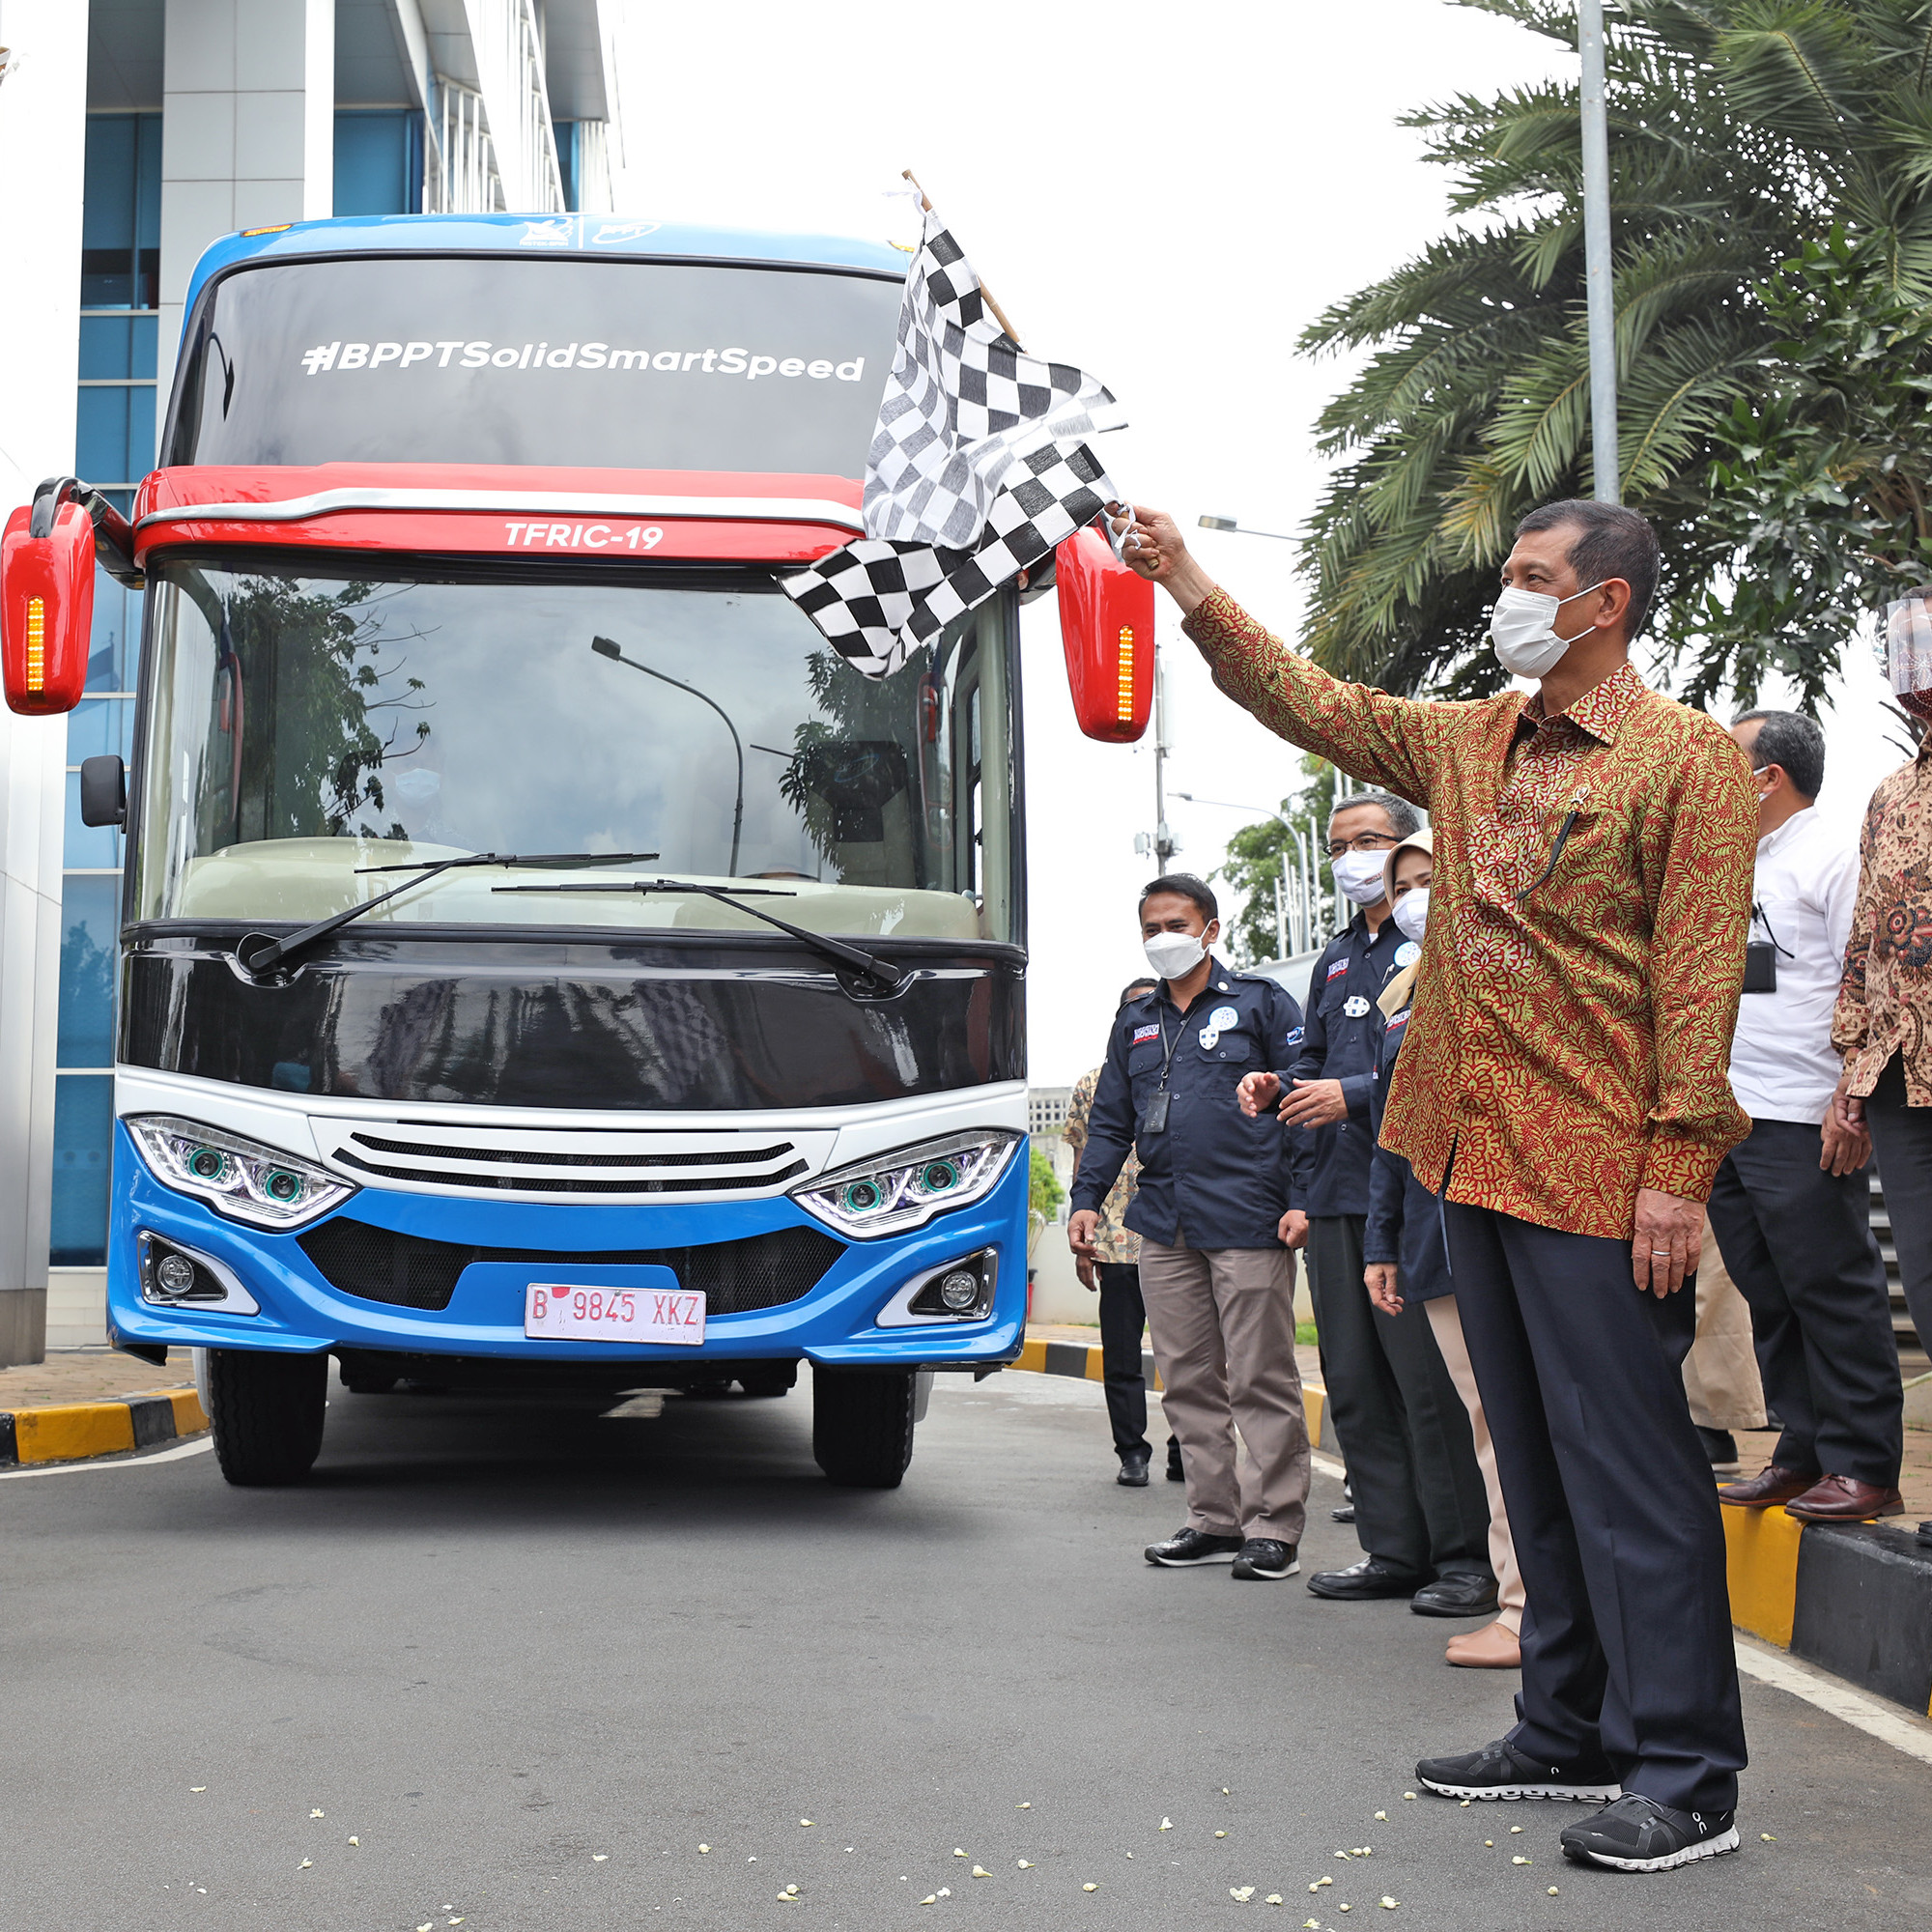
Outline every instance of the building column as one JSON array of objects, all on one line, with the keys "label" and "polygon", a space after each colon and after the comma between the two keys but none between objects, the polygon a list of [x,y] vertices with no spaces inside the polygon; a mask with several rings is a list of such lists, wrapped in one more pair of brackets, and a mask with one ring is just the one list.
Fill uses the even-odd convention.
[{"label": "building column", "polygon": [[188,281],[198,257],[213,241],[231,232],[327,216],[332,213],[334,82],[334,0],[166,0],[163,98],[158,408],[165,413]]},{"label": "building column", "polygon": [[[7,298],[0,302],[0,367],[10,371],[0,452],[0,518],[27,499],[40,479],[69,470],[74,450],[88,7],[85,0],[0,0],[0,40],[19,60],[0,84],[0,261],[11,265]],[[0,1366],[41,1360],[43,1354],[53,1135],[66,719],[18,717],[0,706]]]}]

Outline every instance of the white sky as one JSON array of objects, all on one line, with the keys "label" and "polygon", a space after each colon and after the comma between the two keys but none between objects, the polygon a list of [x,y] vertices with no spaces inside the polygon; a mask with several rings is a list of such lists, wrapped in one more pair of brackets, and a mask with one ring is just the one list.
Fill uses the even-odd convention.
[{"label": "white sky", "polygon": [[[1132,423],[1097,449],[1123,491],[1178,515],[1209,570],[1275,630],[1292,635],[1301,609],[1290,544],[1193,529],[1204,511],[1292,533],[1315,507],[1326,467],[1312,449],[1314,418],[1348,372],[1295,356],[1294,338],[1319,311],[1414,254],[1445,224],[1444,174],[1421,161],[1422,137],[1393,125],[1410,107],[1561,71],[1575,57],[1505,22],[1436,0],[1236,0],[1185,8],[1141,0],[1034,0],[1019,23],[1009,12],[827,0],[809,10],[764,0],[728,9],[633,6],[620,53],[626,150],[618,209],[663,218],[915,239],[912,204],[883,198],[911,166],[1030,348],[1088,367],[1121,397]],[[1152,821],[1151,752],[1086,741],[1072,723],[1052,596],[1027,608],[1024,634],[1032,966],[1029,978],[1031,1082],[1060,1086],[1098,1060],[1119,987],[1144,969],[1133,912],[1151,869],[1132,842]],[[1297,754],[1215,692],[1163,594],[1159,633],[1170,668],[1170,789],[1267,807],[1298,784]],[[1851,816],[1902,753],[1882,744],[1883,680],[1858,646],[1851,692],[1827,718],[1834,765],[1820,809]],[[1248,813],[1169,800],[1179,867],[1209,874]],[[1007,71],[991,56],[1004,45],[1020,57]]]}]

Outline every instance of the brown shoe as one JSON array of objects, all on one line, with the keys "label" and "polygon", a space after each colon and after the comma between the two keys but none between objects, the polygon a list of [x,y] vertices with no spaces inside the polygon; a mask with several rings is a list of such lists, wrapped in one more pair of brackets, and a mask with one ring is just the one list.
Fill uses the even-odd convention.
[{"label": "brown shoe", "polygon": [[1460,1634],[1448,1643],[1445,1654],[1446,1662],[1454,1666],[1494,1669],[1515,1669],[1520,1666],[1520,1648],[1518,1636],[1499,1620],[1476,1631]]},{"label": "brown shoe", "polygon": [[1756,1477],[1721,1486],[1717,1492],[1720,1503],[1734,1506],[1759,1508],[1788,1503],[1815,1487],[1821,1479],[1816,1475],[1796,1471],[1774,1463],[1767,1465]]},{"label": "brown shoe", "polygon": [[1847,1477],[1827,1474],[1786,1505],[1787,1514],[1807,1521],[1857,1521],[1903,1513],[1901,1493],[1896,1488],[1886,1489]]}]

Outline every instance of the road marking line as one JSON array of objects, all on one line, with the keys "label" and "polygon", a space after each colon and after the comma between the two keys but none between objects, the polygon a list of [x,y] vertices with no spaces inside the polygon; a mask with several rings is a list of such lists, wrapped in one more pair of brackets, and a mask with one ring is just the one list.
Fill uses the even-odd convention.
[{"label": "road marking line", "polygon": [[1347,1472],[1344,1463],[1321,1453],[1311,1450],[1310,1460],[1312,1467],[1335,1479],[1345,1479]]},{"label": "road marking line", "polygon": [[1735,1640],[1738,1666],[1743,1672],[1804,1700],[1910,1756],[1932,1765],[1932,1724],[1745,1635],[1737,1634]]},{"label": "road marking line", "polygon": [[0,1480],[12,1480],[64,1473],[89,1472],[99,1470],[137,1468],[209,1452],[213,1447],[212,1438],[204,1438],[174,1445],[152,1454],[120,1458],[109,1458],[0,1471]]}]

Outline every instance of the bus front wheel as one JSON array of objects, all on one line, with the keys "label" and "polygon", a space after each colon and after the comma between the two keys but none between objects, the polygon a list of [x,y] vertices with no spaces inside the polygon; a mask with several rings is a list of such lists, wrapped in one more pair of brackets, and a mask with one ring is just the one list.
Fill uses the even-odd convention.
[{"label": "bus front wheel", "polygon": [[813,1454],[819,1467],[832,1482],[845,1486],[886,1489],[898,1487],[911,1461],[918,1406],[918,1376],[908,1371],[813,1367]]},{"label": "bus front wheel", "polygon": [[211,1350],[207,1365],[209,1413],[217,1462],[228,1484],[243,1487],[272,1487],[296,1483],[306,1475],[320,1452],[327,1403],[327,1356]]}]

